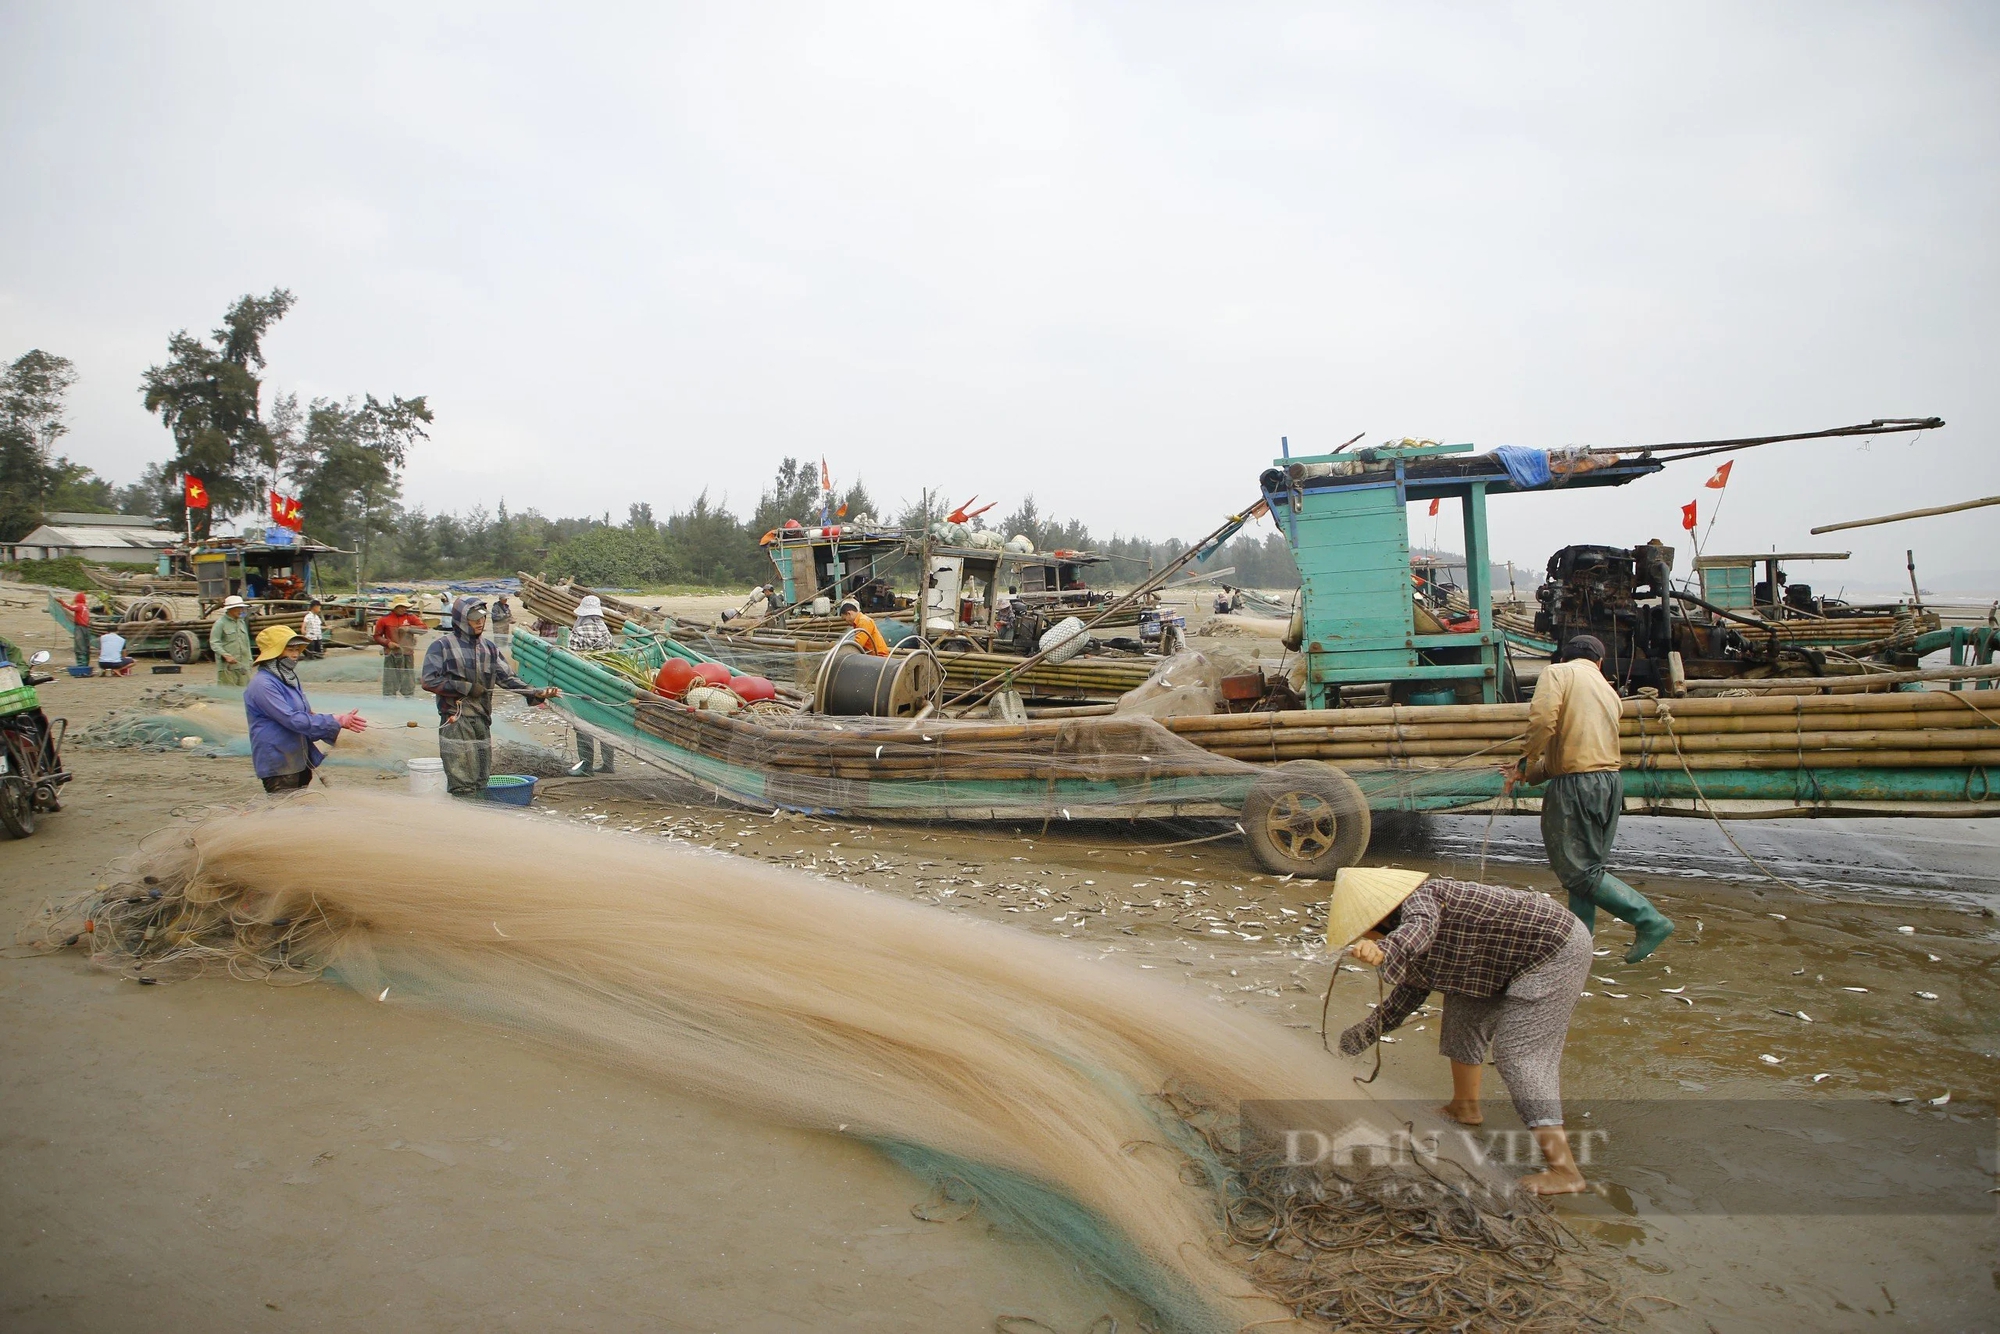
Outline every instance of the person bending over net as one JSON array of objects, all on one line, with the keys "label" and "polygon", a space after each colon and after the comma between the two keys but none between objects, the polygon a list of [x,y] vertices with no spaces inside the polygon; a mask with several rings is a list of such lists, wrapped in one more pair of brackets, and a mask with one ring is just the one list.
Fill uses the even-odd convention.
[{"label": "person bending over net", "polygon": [[1348,948],[1358,961],[1376,967],[1393,989],[1370,1016],[1341,1033],[1342,1054],[1358,1055],[1413,1014],[1434,990],[1445,994],[1439,1049],[1452,1062],[1453,1098],[1441,1111],[1463,1124],[1480,1125],[1481,1076],[1490,1051],[1520,1117],[1535,1136],[1548,1168],[1520,1181],[1522,1188],[1538,1194],[1576,1193],[1587,1188],[1564,1136],[1559,1067],[1569,1022],[1592,961],[1591,934],[1574,915],[1544,895],[1393,869],[1349,868],[1339,871],[1329,909],[1328,949]]}]

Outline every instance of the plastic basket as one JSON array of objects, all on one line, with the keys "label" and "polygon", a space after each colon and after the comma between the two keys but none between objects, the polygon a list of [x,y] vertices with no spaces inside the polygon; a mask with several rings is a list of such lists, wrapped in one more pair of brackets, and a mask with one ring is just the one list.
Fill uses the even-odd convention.
[{"label": "plastic basket", "polygon": [[531,804],[537,782],[536,777],[524,775],[491,775],[483,794],[486,800],[524,807]]},{"label": "plastic basket", "polygon": [[39,706],[38,695],[32,686],[23,686],[17,689],[0,691],[0,717]]},{"label": "plastic basket", "polygon": [[74,678],[86,678],[92,676],[93,668],[89,666],[70,665],[66,669],[69,675]]}]

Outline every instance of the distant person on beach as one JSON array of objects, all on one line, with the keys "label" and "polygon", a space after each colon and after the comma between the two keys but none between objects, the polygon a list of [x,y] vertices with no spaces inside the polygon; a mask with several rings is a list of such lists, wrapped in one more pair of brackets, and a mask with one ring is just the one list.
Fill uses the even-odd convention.
[{"label": "distant person on beach", "polygon": [[383,649],[382,692],[384,696],[413,696],[416,688],[414,648],[416,636],[428,628],[423,619],[412,611],[406,599],[399,597],[393,601],[390,612],[377,620],[372,631],[372,640]]},{"label": "distant person on beach", "polygon": [[302,619],[301,636],[307,641],[305,657],[318,660],[324,656],[324,623],[320,613],[322,603],[317,597],[309,601],[307,609]]},{"label": "distant person on beach", "polygon": [[616,646],[604,616],[601,601],[596,595],[585,595],[579,600],[571,629],[568,648],[576,652],[609,650]]},{"label": "distant person on beach", "polygon": [[217,680],[219,685],[239,687],[249,684],[253,653],[248,619],[249,609],[243,596],[232,594],[226,597],[210,629],[210,648],[217,662]]},{"label": "distant person on beach", "polygon": [[1622,703],[1600,669],[1605,647],[1594,635],[1574,636],[1537,682],[1532,700],[1524,755],[1508,773],[1507,783],[1545,784],[1540,823],[1549,860],[1568,894],[1570,909],[1587,929],[1593,930],[1598,907],[1635,927],[1635,942],[1625,956],[1627,964],[1642,961],[1673,933],[1674,925],[1643,895],[1606,870],[1623,804],[1619,731]]},{"label": "distant person on beach", "polygon": [[308,640],[284,626],[268,626],[256,637],[256,674],[243,693],[254,768],[267,793],[277,794],[307,787],[323,757],[316,743],[335,743],[342,731],[361,733],[367,726],[357,709],[341,715],[313,714],[296,671],[297,662],[305,656]]},{"label": "distant person on beach", "polygon": [[[607,650],[616,646],[604,617],[600,599],[594,595],[586,595],[579,600],[570,634],[569,649],[576,652]],[[609,746],[596,743],[590,734],[580,727],[575,730],[576,763],[567,771],[569,776],[588,776],[595,772],[607,774],[614,772],[613,752]]]},{"label": "distant person on beach", "polygon": [[1343,1055],[1357,1056],[1415,1013],[1435,990],[1445,994],[1438,1046],[1452,1064],[1453,1098],[1441,1111],[1461,1124],[1480,1125],[1482,1071],[1490,1053],[1522,1121],[1533,1132],[1548,1169],[1520,1180],[1521,1188],[1537,1194],[1576,1193],[1587,1188],[1564,1136],[1559,1067],[1571,1016],[1592,964],[1591,934],[1580,921],[1544,894],[1434,877],[1424,872],[1382,868],[1347,868],[1338,872],[1328,911],[1327,948],[1346,949],[1361,963],[1375,967],[1391,990],[1380,1005],[1339,1037]]},{"label": "distant person on beach", "polygon": [[91,647],[90,615],[87,596],[84,592],[78,591],[72,600],[63,604],[67,611],[71,626],[76,666],[90,667]]},{"label": "distant person on beach", "polygon": [[514,613],[507,595],[503,594],[497,598],[491,612],[489,634],[495,645],[503,654],[510,654],[514,623]]},{"label": "distant person on beach", "polygon": [[99,640],[98,670],[106,675],[122,675],[128,673],[132,664],[125,657],[126,640],[114,628],[104,633]]}]

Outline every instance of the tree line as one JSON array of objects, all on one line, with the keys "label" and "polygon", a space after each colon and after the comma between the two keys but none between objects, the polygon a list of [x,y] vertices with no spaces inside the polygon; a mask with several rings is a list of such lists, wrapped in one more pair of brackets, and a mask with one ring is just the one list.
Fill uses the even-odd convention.
[{"label": "tree line", "polygon": [[[943,488],[928,488],[884,511],[859,480],[828,495],[822,487],[824,464],[785,457],[747,516],[702,493],[684,508],[658,517],[648,502],[630,502],[620,523],[604,515],[552,519],[533,509],[437,513],[402,504],[402,470],[435,419],[425,397],[366,393],[341,399],[277,394],[265,411],[263,339],[295,305],[293,293],[281,288],[235,301],[206,338],[181,330],[169,336],[165,361],[146,369],[139,387],[144,409],[169,431],[173,452],[121,487],[57,451],[66,431],[65,397],[77,377],[69,360],[36,348],[13,361],[0,378],[0,541],[17,540],[56,511],[128,513],[185,524],[184,479],[199,478],[215,516],[245,515],[247,528],[262,525],[269,490],[299,497],[309,535],[354,554],[352,575],[361,581],[506,575],[525,568],[604,587],[745,586],[768,580],[773,571],[760,539],[789,520],[884,523],[927,529],[953,512]],[[1098,541],[1083,522],[1044,515],[1031,494],[998,523],[975,517],[970,526],[1027,536],[1039,550],[1093,550],[1116,558],[1112,582],[1129,583],[1185,551],[1185,543],[1117,535]],[[1296,567],[1281,535],[1239,536],[1201,568],[1236,567],[1228,581],[1255,587],[1295,587]],[[337,562],[323,567],[335,580],[347,573]]]}]

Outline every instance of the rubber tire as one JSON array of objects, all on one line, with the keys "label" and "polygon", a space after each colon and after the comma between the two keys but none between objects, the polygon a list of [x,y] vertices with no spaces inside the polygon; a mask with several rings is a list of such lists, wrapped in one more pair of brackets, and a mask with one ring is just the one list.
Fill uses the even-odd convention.
[{"label": "rubber tire", "polygon": [[[1261,866],[1273,873],[1325,879],[1341,868],[1356,864],[1365,854],[1372,835],[1372,820],[1367,801],[1358,784],[1340,768],[1319,761],[1297,760],[1269,769],[1255,781],[1242,807],[1241,821],[1247,843]],[[1281,842],[1272,822],[1284,825],[1288,801],[1302,818],[1290,823],[1295,835],[1290,843]]]},{"label": "rubber tire", "polygon": [[20,779],[8,778],[0,781],[0,823],[14,838],[27,838],[34,833],[36,824],[31,787]]},{"label": "rubber tire", "polygon": [[188,665],[197,661],[201,656],[201,646],[195,636],[190,632],[183,630],[175,633],[170,644],[169,656],[175,664]]}]

